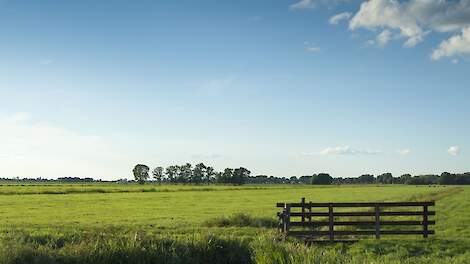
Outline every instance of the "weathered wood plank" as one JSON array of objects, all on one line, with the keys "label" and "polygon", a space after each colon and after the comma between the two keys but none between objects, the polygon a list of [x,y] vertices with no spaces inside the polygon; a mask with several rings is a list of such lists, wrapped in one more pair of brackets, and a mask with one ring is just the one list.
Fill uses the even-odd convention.
[{"label": "weathered wood plank", "polygon": [[426,238],[428,237],[427,230],[428,232],[428,206],[426,205],[424,206],[423,207],[423,213],[424,211],[423,218],[423,237]]},{"label": "weathered wood plank", "polygon": [[[374,207],[377,205],[387,207],[397,207],[420,206],[434,206],[436,202],[432,201],[426,202],[351,202],[329,203],[306,203],[305,206],[316,207],[329,207],[330,205],[334,207]],[[297,207],[302,207],[302,203],[290,203],[292,208]],[[276,206],[279,207],[284,207],[284,203],[277,203]]]},{"label": "weathered wood plank", "polygon": [[[420,226],[426,224],[430,225],[434,225],[436,221],[426,221],[428,222],[418,221],[397,220],[395,221],[379,221],[380,226]],[[334,221],[333,224],[335,226],[375,226],[376,222],[374,221]],[[295,227],[316,227],[329,226],[331,222],[327,221],[316,221],[312,222],[290,222],[290,226]]]},{"label": "weathered wood plank", "polygon": [[[425,212],[421,211],[385,211],[381,211],[380,215],[383,216],[423,216]],[[375,212],[334,212],[333,215],[338,217],[343,216],[375,216]],[[325,217],[329,216],[329,212],[305,212],[304,215],[306,217]],[[291,212],[291,217],[301,217],[303,213],[299,212]],[[435,211],[428,211],[428,216],[430,216],[435,215]]]},{"label": "weathered wood plank", "polygon": [[334,220],[333,211],[333,207],[330,203],[329,208],[329,240],[332,241],[334,240]]},{"label": "weathered wood plank", "polygon": [[380,217],[380,207],[381,206],[377,205],[375,207],[375,237],[376,239],[380,239],[380,228],[381,224]]}]

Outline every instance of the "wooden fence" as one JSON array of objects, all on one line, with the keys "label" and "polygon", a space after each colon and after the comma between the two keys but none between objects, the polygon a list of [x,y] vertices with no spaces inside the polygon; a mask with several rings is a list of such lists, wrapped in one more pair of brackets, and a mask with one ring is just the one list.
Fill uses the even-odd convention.
[{"label": "wooden fence", "polygon": [[[305,198],[302,198],[300,203],[277,203],[277,207],[283,208],[282,212],[277,213],[281,224],[279,226],[281,232],[288,236],[295,236],[313,242],[318,242],[355,241],[358,236],[374,236],[377,240],[383,235],[422,235],[425,239],[429,235],[434,234],[434,230],[430,230],[429,226],[435,224],[435,221],[428,218],[435,215],[435,211],[430,211],[428,207],[436,205],[434,201],[422,202],[379,202],[375,203],[371,202],[351,203],[321,203],[305,202]],[[335,230],[335,227],[342,227],[342,230]]]}]

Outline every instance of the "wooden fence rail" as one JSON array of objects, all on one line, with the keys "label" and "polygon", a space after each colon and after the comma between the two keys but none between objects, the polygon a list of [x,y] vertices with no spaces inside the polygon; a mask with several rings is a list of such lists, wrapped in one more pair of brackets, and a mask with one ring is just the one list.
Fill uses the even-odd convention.
[{"label": "wooden fence rail", "polygon": [[[330,241],[328,242],[343,241],[355,241],[356,236],[374,236],[377,240],[383,235],[422,235],[425,239],[429,235],[434,234],[434,230],[429,230],[429,225],[435,225],[435,221],[428,218],[435,215],[435,211],[430,211],[429,207],[436,205],[434,201],[422,202],[381,202],[373,203],[369,202],[355,203],[321,203],[305,202],[305,198],[302,198],[300,203],[277,203],[277,207],[284,209],[278,215],[280,222],[280,231],[289,236],[293,236],[301,238],[311,242]],[[347,230],[335,230],[335,227],[342,227]],[[347,240],[338,240],[337,237],[343,238],[347,236]],[[358,208],[363,210],[358,212]],[[328,239],[318,239],[326,237]],[[395,217],[390,220],[389,217]]]}]

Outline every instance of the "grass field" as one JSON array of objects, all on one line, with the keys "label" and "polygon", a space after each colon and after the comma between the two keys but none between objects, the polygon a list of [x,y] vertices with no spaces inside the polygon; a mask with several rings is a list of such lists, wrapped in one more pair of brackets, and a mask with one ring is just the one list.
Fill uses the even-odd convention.
[{"label": "grass field", "polygon": [[[0,263],[224,263],[470,263],[470,187],[391,186],[340,186],[270,185],[233,186],[129,185],[107,184],[71,185],[12,185],[2,184],[0,188]],[[419,236],[402,238],[392,237],[378,241],[367,240],[351,245],[305,246],[295,241],[280,242],[272,225],[276,212],[275,203],[283,201],[298,201],[302,197],[319,202],[436,200],[436,235],[426,241]],[[249,218],[242,220],[232,217],[238,213],[244,213]],[[236,225],[249,225],[242,228]]]}]

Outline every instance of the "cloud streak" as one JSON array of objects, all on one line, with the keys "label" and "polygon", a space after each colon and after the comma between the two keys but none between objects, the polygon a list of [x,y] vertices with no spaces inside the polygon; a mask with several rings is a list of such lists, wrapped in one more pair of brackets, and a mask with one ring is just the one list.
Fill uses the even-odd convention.
[{"label": "cloud streak", "polygon": [[289,9],[292,10],[300,10],[311,9],[315,7],[315,2],[312,0],[300,0],[300,1],[289,6]]},{"label": "cloud streak", "polygon": [[310,42],[306,41],[304,43],[305,47],[305,51],[312,53],[320,52],[321,50],[321,48],[317,46],[311,44]]},{"label": "cloud streak", "polygon": [[410,154],[411,152],[411,150],[409,149],[399,149],[401,150],[397,150],[397,153],[402,156],[406,156]]},{"label": "cloud streak", "polygon": [[331,17],[330,16],[329,23],[332,25],[336,25],[340,23],[341,21],[345,20],[349,20],[349,19],[352,15],[352,13],[348,12],[342,12],[344,13],[340,13]]},{"label": "cloud streak", "polygon": [[372,150],[356,149],[352,148],[349,146],[337,146],[335,147],[328,147],[321,151],[320,152],[321,155],[374,155],[382,153],[382,151],[376,150]]}]

